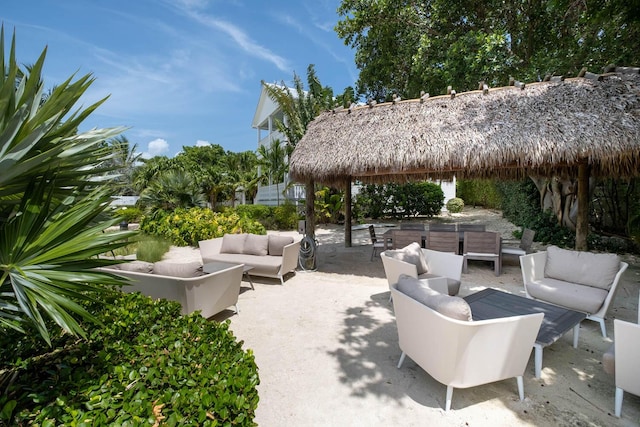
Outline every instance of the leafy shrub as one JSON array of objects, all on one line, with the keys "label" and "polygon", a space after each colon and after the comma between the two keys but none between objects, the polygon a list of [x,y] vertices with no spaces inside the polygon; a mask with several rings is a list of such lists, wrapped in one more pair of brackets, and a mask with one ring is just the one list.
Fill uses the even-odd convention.
[{"label": "leafy shrub", "polygon": [[266,228],[258,222],[241,216],[234,212],[230,213],[225,212],[221,213],[212,211],[206,208],[193,208],[187,209],[179,208],[171,212],[158,210],[151,215],[144,217],[140,224],[140,230],[144,233],[164,238],[179,246],[197,246],[198,241],[214,238],[233,233],[243,233],[266,234]]},{"label": "leafy shrub", "polygon": [[298,220],[303,218],[299,214],[297,208],[295,204],[287,200],[284,204],[273,208],[275,223],[275,229],[280,230],[291,230],[297,228]]},{"label": "leafy shrub", "polygon": [[446,203],[446,207],[449,212],[454,213],[459,213],[463,210],[464,206],[464,200],[460,198],[456,197],[451,199]]},{"label": "leafy shrub", "polygon": [[344,220],[343,208],[344,204],[344,192],[334,188],[324,187],[317,191],[316,190],[314,209],[317,223],[337,223]]},{"label": "leafy shrub", "polygon": [[142,219],[143,213],[141,209],[134,207],[130,207],[126,208],[120,209],[115,212],[118,216],[124,217],[122,218],[129,223],[137,223]]},{"label": "leafy shrub", "polygon": [[498,186],[501,181],[490,179],[477,179],[469,180],[461,179],[456,181],[456,195],[464,200],[467,205],[474,206],[482,206],[482,207],[495,209],[500,208],[502,200],[502,196]]},{"label": "leafy shrub", "polygon": [[171,242],[165,239],[155,236],[142,235],[138,238],[136,253],[136,259],[141,261],[154,262],[160,261],[165,253],[166,253],[170,250]]},{"label": "leafy shrub", "polygon": [[195,426],[233,425],[252,426],[259,397],[256,389],[259,379],[253,353],[242,349],[242,341],[237,341],[228,327],[229,323],[209,322],[196,313],[188,316],[180,316],[180,304],[163,300],[154,301],[137,293],[113,292],[103,303],[93,302],[87,309],[103,321],[101,326],[85,325],[90,332],[88,339],[80,341],[68,334],[61,333],[55,337],[53,350],[29,334],[23,335],[11,330],[0,330],[0,361],[6,370],[4,379],[13,378],[0,398],[0,422],[12,425],[109,425],[136,426],[140,425]]},{"label": "leafy shrub", "polygon": [[360,219],[369,217],[375,219],[390,215],[404,217],[421,215],[431,217],[439,214],[444,204],[444,195],[440,186],[431,182],[413,182],[404,184],[370,185],[364,186],[356,197],[354,208],[356,217]]}]

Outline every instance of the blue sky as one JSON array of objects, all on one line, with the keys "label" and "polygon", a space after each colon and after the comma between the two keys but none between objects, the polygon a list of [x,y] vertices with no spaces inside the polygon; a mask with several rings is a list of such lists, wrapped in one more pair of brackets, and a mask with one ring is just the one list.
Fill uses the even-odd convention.
[{"label": "blue sky", "polygon": [[173,156],[186,146],[211,143],[235,152],[257,149],[257,135],[251,124],[259,98],[261,81],[291,83],[295,71],[306,82],[306,66],[313,64],[322,83],[340,93],[357,79],[354,54],[334,32],[340,0],[39,0],[3,0],[0,10],[0,21],[4,24],[6,49],[15,28],[18,62],[25,64],[33,64],[44,48],[48,47],[44,75],[47,89],[76,73],[80,76],[91,72],[96,79],[83,100],[84,107],[109,94],[109,99],[84,122],[84,129],[124,126],[131,128],[123,134],[145,154]]}]

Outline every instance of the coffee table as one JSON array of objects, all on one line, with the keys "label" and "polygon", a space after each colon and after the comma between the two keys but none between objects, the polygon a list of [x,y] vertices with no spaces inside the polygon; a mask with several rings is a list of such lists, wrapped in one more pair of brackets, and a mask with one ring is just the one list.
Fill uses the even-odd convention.
[{"label": "coffee table", "polygon": [[[210,262],[203,265],[203,273],[211,273],[219,271],[238,265],[238,264],[227,263],[225,262],[213,261],[215,262]],[[243,263],[243,275],[251,285],[251,289],[255,290],[251,277],[249,273],[254,267]]]},{"label": "coffee table", "polygon": [[465,297],[464,298],[470,306],[473,320],[483,320],[543,312],[544,317],[534,345],[535,353],[535,378],[540,378],[542,369],[543,349],[555,342],[571,329],[573,329],[573,347],[577,349],[580,322],[586,318],[586,314],[550,304],[489,288]]}]

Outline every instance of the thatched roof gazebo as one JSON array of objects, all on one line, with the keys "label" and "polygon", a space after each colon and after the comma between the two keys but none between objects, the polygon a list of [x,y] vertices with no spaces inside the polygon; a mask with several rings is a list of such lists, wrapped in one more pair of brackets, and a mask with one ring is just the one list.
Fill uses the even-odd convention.
[{"label": "thatched roof gazebo", "polygon": [[[530,84],[515,82],[511,86],[489,89],[485,86],[477,91],[440,96],[368,105],[324,112],[312,122],[290,158],[290,173],[293,179],[304,182],[312,181],[349,188],[352,180],[367,182],[399,182],[411,179],[458,177],[492,177],[515,178],[531,175],[549,175],[553,173],[580,172],[582,182],[590,176],[633,176],[640,173],[640,76],[638,68],[617,68],[614,72],[597,75],[583,72],[581,77],[566,79],[555,77],[548,81]],[[587,202],[585,185],[579,185],[579,207],[584,205],[580,193]],[[586,249],[586,221],[582,226],[579,218],[577,234],[584,233]],[[350,215],[347,215],[348,237],[350,242]]]}]

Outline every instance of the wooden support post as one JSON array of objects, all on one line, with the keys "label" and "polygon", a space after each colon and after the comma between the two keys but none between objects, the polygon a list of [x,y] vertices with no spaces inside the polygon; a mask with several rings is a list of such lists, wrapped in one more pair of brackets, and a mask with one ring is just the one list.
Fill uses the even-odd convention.
[{"label": "wooden support post", "polygon": [[578,213],[576,221],[576,241],[575,248],[576,250],[585,251],[587,250],[587,237],[589,230],[589,184],[590,166],[585,162],[581,162],[578,167],[578,192],[577,197],[578,209]]},{"label": "wooden support post", "polygon": [[344,195],[345,217],[345,247],[352,247],[352,211],[351,206],[352,202],[351,183],[351,178],[349,177],[346,181],[346,186]]},{"label": "wooden support post", "polygon": [[306,213],[305,220],[306,218],[305,235],[315,240],[315,186],[313,180],[310,180],[305,182],[305,211]]}]

